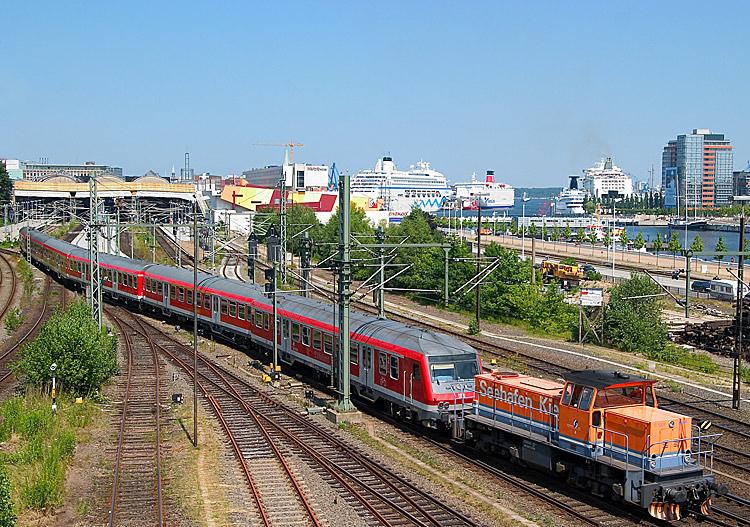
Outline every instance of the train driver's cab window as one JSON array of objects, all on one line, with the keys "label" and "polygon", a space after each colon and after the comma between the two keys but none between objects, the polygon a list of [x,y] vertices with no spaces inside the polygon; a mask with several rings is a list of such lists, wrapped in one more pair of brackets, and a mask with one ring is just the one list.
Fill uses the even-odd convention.
[{"label": "train driver's cab window", "polygon": [[594,389],[588,387],[584,387],[581,394],[578,407],[579,409],[588,411],[590,409],[593,398]]},{"label": "train driver's cab window", "polygon": [[417,381],[421,380],[421,365],[417,363],[414,363],[412,369],[412,374],[413,380]]},{"label": "train driver's cab window", "polygon": [[390,369],[389,374],[391,379],[398,380],[399,374],[399,358],[392,355],[390,358]]},{"label": "train driver's cab window", "polygon": [[637,385],[614,388],[607,388],[598,391],[594,407],[601,408],[626,406],[643,405],[644,401],[644,392],[643,385]]},{"label": "train driver's cab window", "polygon": [[378,353],[379,357],[379,372],[382,376],[387,374],[387,356],[384,352],[380,352]]}]

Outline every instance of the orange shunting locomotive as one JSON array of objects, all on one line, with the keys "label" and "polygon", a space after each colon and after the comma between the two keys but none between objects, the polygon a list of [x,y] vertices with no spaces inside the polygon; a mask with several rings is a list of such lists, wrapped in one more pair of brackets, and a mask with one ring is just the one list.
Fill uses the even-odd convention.
[{"label": "orange shunting locomotive", "polygon": [[714,442],[719,435],[706,435],[701,426],[694,426],[692,418],[659,408],[654,390],[655,380],[605,370],[587,370],[567,373],[564,384],[519,374],[493,371],[475,376],[476,399],[464,418],[463,440],[480,449],[505,455],[560,475],[570,484],[601,496],[612,496],[647,509],[654,517],[671,520],[681,519],[691,510],[707,513],[713,496],[726,492],[726,486],[717,484],[711,471]]}]

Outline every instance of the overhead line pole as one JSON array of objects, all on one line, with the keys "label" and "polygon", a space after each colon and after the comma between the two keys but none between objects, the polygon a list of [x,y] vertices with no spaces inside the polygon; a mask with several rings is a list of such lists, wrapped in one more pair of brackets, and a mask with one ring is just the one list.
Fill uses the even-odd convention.
[{"label": "overhead line pole", "polygon": [[339,203],[340,223],[339,256],[339,342],[334,359],[335,370],[335,386],[337,393],[337,401],[335,407],[339,412],[349,412],[356,409],[351,401],[350,392],[350,319],[349,315],[351,270],[350,251],[351,242],[350,225],[350,174],[340,175]]}]

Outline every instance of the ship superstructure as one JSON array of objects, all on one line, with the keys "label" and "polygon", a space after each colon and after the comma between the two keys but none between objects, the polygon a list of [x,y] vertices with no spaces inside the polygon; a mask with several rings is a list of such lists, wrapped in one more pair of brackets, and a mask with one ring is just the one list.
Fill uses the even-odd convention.
[{"label": "ship superstructure", "polygon": [[513,207],[514,203],[515,192],[513,187],[504,183],[499,183],[495,181],[494,171],[488,169],[484,181],[478,181],[473,174],[471,181],[467,183],[457,183],[453,188],[457,204],[463,209],[474,210],[481,206],[482,209],[508,209]]},{"label": "ship superstructure", "polygon": [[407,212],[416,207],[427,212],[434,212],[440,209],[451,196],[453,190],[448,186],[446,178],[442,173],[431,169],[429,163],[422,161],[412,166],[406,171],[398,170],[391,157],[385,156],[378,160],[373,170],[363,170],[354,175],[351,180],[351,193],[367,196],[371,201],[381,203],[382,210],[398,212]]},{"label": "ship superstructure", "polygon": [[580,176],[576,175],[569,175],[570,180],[569,187],[563,190],[556,198],[556,209],[555,213],[558,215],[581,215],[585,213],[583,205],[587,195],[586,191],[579,189],[578,180]]}]

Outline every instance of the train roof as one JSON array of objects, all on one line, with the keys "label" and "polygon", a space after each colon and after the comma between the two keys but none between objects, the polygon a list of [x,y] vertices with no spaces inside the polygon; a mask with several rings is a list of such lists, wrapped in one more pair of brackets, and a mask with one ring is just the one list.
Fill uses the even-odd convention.
[{"label": "train roof", "polygon": [[[181,268],[173,266],[161,264],[153,264],[149,263],[143,267],[144,272],[171,280],[192,284],[194,279],[194,272],[192,268]],[[204,287],[209,280],[216,277],[212,275],[198,270],[198,281],[199,287]]]},{"label": "train roof", "polygon": [[631,384],[647,382],[657,382],[641,376],[610,370],[581,370],[577,371],[567,372],[563,374],[563,378],[567,381],[573,383],[600,389],[606,388],[611,386]]}]

